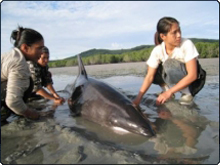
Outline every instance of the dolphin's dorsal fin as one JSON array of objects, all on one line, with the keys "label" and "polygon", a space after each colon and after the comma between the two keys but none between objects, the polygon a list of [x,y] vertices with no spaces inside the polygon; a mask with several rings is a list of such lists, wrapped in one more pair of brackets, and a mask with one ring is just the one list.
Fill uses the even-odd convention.
[{"label": "dolphin's dorsal fin", "polygon": [[87,74],[85,69],[80,55],[78,55],[78,61],[79,71],[79,75],[81,75],[85,76],[86,80],[87,78]]}]

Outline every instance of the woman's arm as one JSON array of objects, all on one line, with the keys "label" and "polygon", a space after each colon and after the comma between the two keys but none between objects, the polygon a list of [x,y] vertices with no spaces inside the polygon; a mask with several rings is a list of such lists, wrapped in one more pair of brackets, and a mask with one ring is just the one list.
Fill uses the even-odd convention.
[{"label": "woman's arm", "polygon": [[53,83],[50,83],[46,86],[47,88],[50,92],[55,98],[60,98],[60,97],[56,92],[52,84]]},{"label": "woman's arm", "polygon": [[[7,86],[6,103],[9,108],[14,112],[19,115],[21,115],[31,119],[37,119],[39,118],[39,114],[36,110],[28,108],[23,99],[24,93],[28,88],[30,84],[30,75],[28,69],[28,67],[26,61],[21,61],[17,60],[16,62],[11,61],[13,62],[11,63],[16,65],[9,65],[11,68],[9,70]],[[17,59],[12,59],[15,60]]]},{"label": "woman's arm", "polygon": [[59,96],[56,92],[52,84],[53,83],[49,83],[47,86],[47,89],[52,93],[53,97],[55,97],[56,102],[58,102],[58,104],[61,104],[65,102],[65,99],[64,98]]},{"label": "woman's arm", "polygon": [[65,102],[65,100],[64,99],[60,97],[58,98],[53,95],[49,94],[44,88],[40,88],[42,89],[39,89],[36,93],[44,97],[45,98],[49,99],[54,101],[55,104],[61,104]]},{"label": "woman's arm", "polygon": [[36,93],[44,97],[45,98],[52,100],[53,100],[56,98],[52,96],[54,95],[52,95],[45,90],[44,88],[41,88],[37,90]]},{"label": "woman's arm", "polygon": [[133,101],[133,104],[137,106],[139,105],[141,100],[143,96],[147,91],[151,85],[153,81],[155,73],[156,73],[156,69],[148,66],[148,71],[146,76],[141,87],[139,92],[137,96]]},{"label": "woman's arm", "polygon": [[175,85],[167,91],[162,93],[162,95],[161,93],[157,99],[157,104],[161,104],[165,103],[165,101],[169,99],[172,95],[173,94],[183,89],[189,85],[194,81],[197,79],[197,62],[196,58],[194,58],[186,63],[185,64],[187,72],[187,75],[182,79]]}]

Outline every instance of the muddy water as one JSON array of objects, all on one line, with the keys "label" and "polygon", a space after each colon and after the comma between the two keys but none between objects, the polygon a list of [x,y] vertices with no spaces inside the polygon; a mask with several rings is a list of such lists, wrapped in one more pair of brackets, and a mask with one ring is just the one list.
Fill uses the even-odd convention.
[{"label": "muddy water", "polygon": [[[152,85],[148,92],[144,97],[140,105],[143,112],[149,118],[157,132],[157,136],[153,138],[148,138],[138,135],[130,133],[125,134],[120,132],[115,132],[109,128],[87,121],[80,117],[71,117],[67,102],[60,106],[56,106],[50,101],[44,100],[40,100],[29,103],[29,105],[36,108],[40,111],[54,111],[50,115],[43,117],[38,121],[32,121],[12,115],[8,120],[10,123],[1,127],[1,163],[34,164],[60,164],[67,163],[72,164],[77,163],[88,164],[86,163],[98,164],[121,163],[119,164],[136,163],[157,163],[162,164],[166,163],[203,164],[216,164],[219,160],[219,74],[208,74],[205,86],[194,99],[194,104],[190,106],[183,106],[179,105],[178,100],[181,94],[177,93],[175,99],[168,102],[164,105],[160,106],[155,106],[156,94],[162,90],[157,85]],[[92,73],[90,68],[87,72],[93,76],[116,87],[131,99],[135,97],[142,83],[144,74],[139,69],[123,70],[120,75],[120,69],[115,68],[115,70],[111,70],[106,74],[101,73],[102,69]],[[63,91],[66,85],[73,82],[77,74],[77,69],[61,68],[62,72],[55,72],[57,68],[51,70],[53,74],[54,85],[61,96],[67,99],[70,96],[68,92]]]}]

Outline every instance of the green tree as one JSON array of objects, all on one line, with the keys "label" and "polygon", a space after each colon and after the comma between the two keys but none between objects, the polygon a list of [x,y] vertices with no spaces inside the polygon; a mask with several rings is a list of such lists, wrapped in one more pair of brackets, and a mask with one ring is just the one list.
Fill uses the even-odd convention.
[{"label": "green tree", "polygon": [[72,60],[67,60],[66,65],[67,66],[75,66],[76,64],[76,60],[74,59],[70,59]]},{"label": "green tree", "polygon": [[124,62],[130,62],[131,60],[130,56],[127,54],[125,56],[124,54],[123,61]]}]

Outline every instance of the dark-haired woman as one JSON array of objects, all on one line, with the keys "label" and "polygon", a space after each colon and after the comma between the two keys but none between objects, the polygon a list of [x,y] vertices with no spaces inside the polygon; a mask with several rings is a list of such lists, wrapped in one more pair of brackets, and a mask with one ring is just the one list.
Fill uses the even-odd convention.
[{"label": "dark-haired woman", "polygon": [[156,101],[157,105],[163,104],[173,96],[177,91],[182,93],[179,103],[183,105],[191,105],[193,102],[193,97],[201,90],[204,85],[205,81],[206,73],[201,67],[198,62],[198,58],[199,54],[196,48],[193,43],[189,39],[185,39],[181,37],[181,32],[180,28],[179,23],[175,18],[169,17],[164,17],[159,20],[157,27],[157,31],[155,35],[155,44],[157,45],[153,50],[149,58],[146,63],[148,66],[148,71],[138,95],[133,101],[134,105],[139,105],[141,99],[152,83],[160,85],[163,91],[158,97]]},{"label": "dark-haired woman", "polygon": [[10,51],[1,55],[1,123],[6,121],[6,120],[10,115],[12,111],[16,114],[32,119],[39,119],[39,113],[35,110],[28,107],[25,103],[27,99],[31,93],[33,86],[31,79],[31,74],[28,66],[27,61],[33,61],[37,62],[40,57],[42,50],[44,46],[44,40],[42,35],[38,32],[32,29],[19,27],[17,30],[12,31],[11,38],[14,42],[14,48]]},{"label": "dark-haired woman", "polygon": [[[43,97],[54,101],[55,104],[61,104],[65,102],[64,98],[60,97],[55,90],[53,86],[53,82],[51,74],[49,71],[48,63],[49,61],[49,50],[46,46],[42,49],[42,53],[37,63],[32,61],[28,61],[29,66],[34,85],[32,96],[34,98],[33,96],[39,96],[39,95]],[[43,87],[46,87],[49,91],[48,93]]]}]

